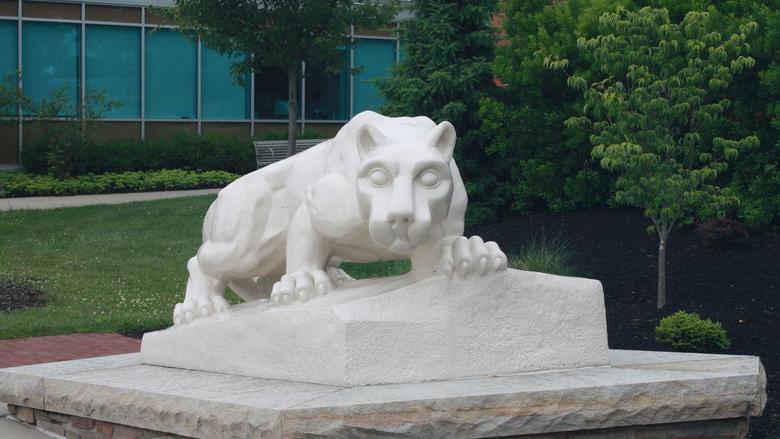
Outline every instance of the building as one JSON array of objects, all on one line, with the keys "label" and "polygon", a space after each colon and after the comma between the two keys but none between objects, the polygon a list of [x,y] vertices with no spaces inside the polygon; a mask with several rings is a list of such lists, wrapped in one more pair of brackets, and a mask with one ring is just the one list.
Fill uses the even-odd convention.
[{"label": "building", "polygon": [[[247,76],[243,86],[236,84],[229,71],[231,60],[163,24],[146,6],[172,6],[173,0],[106,0],[70,1],[0,0],[0,73],[5,77],[19,70],[24,94],[36,100],[50,96],[53,91],[64,86],[75,109],[87,93],[102,92],[108,100],[122,104],[105,115],[93,134],[102,139],[160,139],[179,131],[229,133],[250,138],[269,130],[284,130],[287,118],[287,81],[285,76],[269,72],[257,72]],[[302,66],[305,72],[299,89],[300,123],[331,135],[353,115],[367,109],[376,109],[382,102],[373,81],[386,74],[387,68],[399,60],[400,50],[396,32],[350,29],[355,45],[344,49],[344,69],[338,74],[328,74],[316,66]],[[4,110],[0,131],[0,165],[18,165],[25,142],[35,138],[35,120],[20,115],[21,109]]]}]

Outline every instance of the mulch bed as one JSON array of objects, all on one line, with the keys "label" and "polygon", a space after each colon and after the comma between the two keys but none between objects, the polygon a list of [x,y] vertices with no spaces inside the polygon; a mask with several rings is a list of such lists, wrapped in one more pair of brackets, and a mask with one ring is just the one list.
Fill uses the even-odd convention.
[{"label": "mulch bed", "polygon": [[780,239],[776,233],[768,233],[742,238],[726,248],[712,248],[704,245],[698,234],[691,230],[680,231],[670,238],[667,259],[668,305],[660,312],[656,310],[657,237],[646,232],[648,221],[637,211],[625,209],[595,209],[568,214],[540,213],[513,218],[497,224],[474,227],[468,232],[498,242],[508,254],[531,238],[558,236],[569,243],[575,254],[573,262],[578,275],[601,280],[604,287],[610,348],[622,349],[672,350],[655,342],[654,329],[659,319],[678,310],[699,313],[701,317],[721,322],[733,342],[726,353],[758,355],[765,366],[768,380],[768,402],[763,416],[752,420],[751,436],[755,438],[776,437],[780,434],[780,354]]},{"label": "mulch bed", "polygon": [[21,308],[39,306],[45,302],[45,295],[33,282],[25,280],[5,279],[0,279],[0,312],[5,311],[10,311]]}]

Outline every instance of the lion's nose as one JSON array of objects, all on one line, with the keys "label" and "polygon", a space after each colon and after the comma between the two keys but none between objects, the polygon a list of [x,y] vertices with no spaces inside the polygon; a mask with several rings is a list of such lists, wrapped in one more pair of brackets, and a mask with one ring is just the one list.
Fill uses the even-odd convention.
[{"label": "lion's nose", "polygon": [[388,219],[391,225],[394,226],[398,224],[408,224],[413,222],[413,215],[409,212],[392,212],[388,214]]}]

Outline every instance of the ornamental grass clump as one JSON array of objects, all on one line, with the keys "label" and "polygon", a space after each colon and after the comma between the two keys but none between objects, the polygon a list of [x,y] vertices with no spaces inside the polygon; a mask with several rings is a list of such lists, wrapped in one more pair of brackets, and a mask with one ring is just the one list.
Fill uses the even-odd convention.
[{"label": "ornamental grass clump", "polygon": [[509,257],[509,266],[517,269],[559,275],[573,275],[575,270],[571,262],[574,254],[568,242],[558,236],[543,236],[534,238],[521,247],[518,252]]},{"label": "ornamental grass clump", "polygon": [[703,320],[698,314],[679,311],[662,319],[655,330],[657,343],[668,345],[680,350],[699,352],[715,352],[727,349],[730,345],[730,341],[720,322],[714,322],[709,319]]}]

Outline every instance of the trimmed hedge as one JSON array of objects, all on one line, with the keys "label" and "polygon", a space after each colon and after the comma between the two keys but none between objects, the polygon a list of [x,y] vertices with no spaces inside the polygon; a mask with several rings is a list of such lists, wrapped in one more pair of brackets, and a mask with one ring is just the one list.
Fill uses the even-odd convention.
[{"label": "trimmed hedge", "polygon": [[99,175],[86,175],[68,178],[61,180],[45,175],[36,175],[19,172],[0,172],[0,197],[45,196],[54,196],[88,194],[135,192],[212,188],[224,187],[241,175],[223,171],[160,170],[158,171],[111,173],[107,173]]},{"label": "trimmed hedge", "polygon": [[[182,130],[169,139],[153,141],[123,140],[103,142],[89,140],[70,145],[73,150],[67,165],[69,175],[73,176],[111,172],[146,171],[168,169],[196,170],[200,171],[219,170],[239,174],[246,174],[256,169],[256,162],[254,146],[250,140],[231,135],[215,133],[204,133],[199,136]],[[37,141],[26,147],[23,152],[23,162],[26,171],[36,174],[51,174],[51,146],[45,142]],[[258,135],[256,140],[280,140],[288,138],[286,131],[273,130]],[[322,138],[322,134],[307,128],[300,138]]]},{"label": "trimmed hedge", "polygon": [[[102,143],[87,141],[74,146],[73,157],[69,167],[71,176],[136,171],[146,171],[168,169],[179,169],[204,171],[219,170],[239,174],[245,174],[256,169],[254,149],[251,141],[237,137],[205,133],[200,136],[182,132],[167,140],[142,142],[135,140],[124,140]],[[23,162],[26,170],[35,174],[47,174],[49,170],[49,146],[42,142],[34,142],[23,151]]]}]

